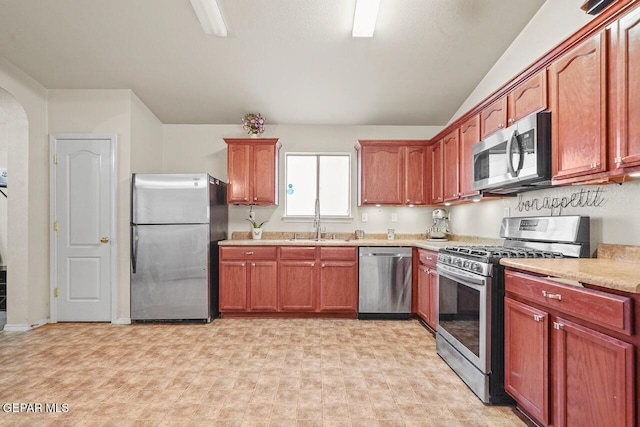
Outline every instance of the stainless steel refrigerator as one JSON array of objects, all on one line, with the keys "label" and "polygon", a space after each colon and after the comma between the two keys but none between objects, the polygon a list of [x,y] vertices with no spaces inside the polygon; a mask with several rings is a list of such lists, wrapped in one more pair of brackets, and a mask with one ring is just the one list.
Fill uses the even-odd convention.
[{"label": "stainless steel refrigerator", "polygon": [[155,320],[202,320],[209,321],[219,315],[218,298],[218,242],[227,238],[228,208],[226,201],[227,184],[206,174],[132,174],[131,206],[131,318],[136,321]]}]

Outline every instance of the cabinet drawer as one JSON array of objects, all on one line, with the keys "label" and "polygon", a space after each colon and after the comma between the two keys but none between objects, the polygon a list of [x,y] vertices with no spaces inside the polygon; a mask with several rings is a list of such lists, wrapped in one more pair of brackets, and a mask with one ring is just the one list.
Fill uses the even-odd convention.
[{"label": "cabinet drawer", "polygon": [[247,260],[251,259],[274,260],[276,259],[276,247],[264,247],[239,246],[235,247],[220,247],[220,256],[222,260]]},{"label": "cabinet drawer", "polygon": [[594,290],[581,288],[560,284],[525,274],[507,271],[505,275],[506,292],[519,296],[533,302],[536,302],[544,306],[611,329],[630,335],[632,325],[631,298],[606,293]]},{"label": "cabinet drawer", "polygon": [[280,247],[280,259],[285,260],[315,260],[316,256],[316,247],[310,246],[312,247],[291,246],[289,247]]},{"label": "cabinet drawer", "polygon": [[320,247],[320,260],[357,260],[357,247]]},{"label": "cabinet drawer", "polygon": [[437,252],[431,251],[429,250],[419,249],[419,255],[420,263],[423,264],[428,267],[435,268],[437,263]]}]

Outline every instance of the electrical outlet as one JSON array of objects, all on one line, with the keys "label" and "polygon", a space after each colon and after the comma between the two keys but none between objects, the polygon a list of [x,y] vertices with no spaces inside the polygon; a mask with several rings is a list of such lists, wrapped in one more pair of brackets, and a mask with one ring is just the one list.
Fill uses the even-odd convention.
[{"label": "electrical outlet", "polygon": [[391,222],[393,223],[397,222],[397,213],[392,213],[391,216]]},{"label": "electrical outlet", "polygon": [[503,216],[506,217],[510,217],[510,208],[508,207],[504,207],[503,210]]},{"label": "electrical outlet", "polygon": [[361,221],[364,222],[368,222],[368,214],[366,213],[362,213],[361,217]]}]

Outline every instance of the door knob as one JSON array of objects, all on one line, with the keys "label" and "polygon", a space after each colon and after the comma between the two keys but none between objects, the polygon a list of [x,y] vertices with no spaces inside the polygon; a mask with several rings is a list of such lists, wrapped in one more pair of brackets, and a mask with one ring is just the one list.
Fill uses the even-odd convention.
[{"label": "door knob", "polygon": [[100,240],[101,243],[105,244],[109,242],[109,238],[105,236],[103,236]]}]

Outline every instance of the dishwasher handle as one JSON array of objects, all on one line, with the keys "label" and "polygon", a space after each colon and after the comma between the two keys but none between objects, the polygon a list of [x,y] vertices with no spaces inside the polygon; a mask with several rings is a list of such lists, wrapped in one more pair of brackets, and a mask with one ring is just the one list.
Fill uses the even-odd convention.
[{"label": "dishwasher handle", "polygon": [[407,254],[377,253],[369,253],[365,254],[360,254],[360,256],[378,257],[397,258],[408,258],[412,256],[408,254]]}]

